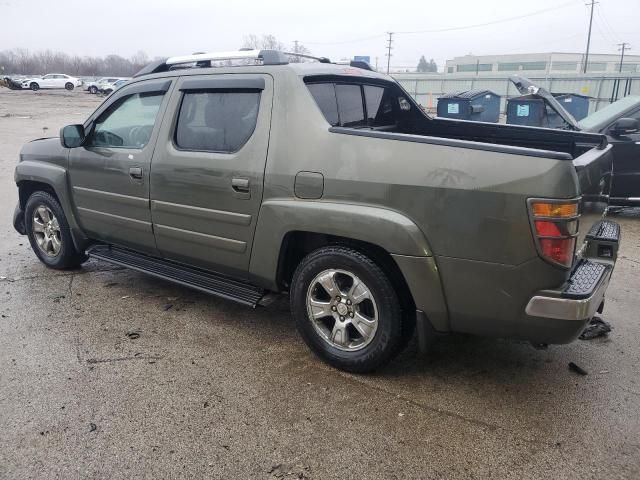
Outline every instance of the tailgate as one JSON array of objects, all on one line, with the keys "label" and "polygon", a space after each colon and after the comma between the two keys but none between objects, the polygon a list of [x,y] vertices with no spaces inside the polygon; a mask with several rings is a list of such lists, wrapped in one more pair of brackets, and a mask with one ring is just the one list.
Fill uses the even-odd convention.
[{"label": "tailgate", "polygon": [[577,248],[579,254],[584,246],[585,238],[590,235],[599,223],[604,220],[608,208],[612,177],[612,145],[607,145],[602,148],[593,148],[577,158],[573,160],[577,175],[582,199],[582,215],[580,219]]}]

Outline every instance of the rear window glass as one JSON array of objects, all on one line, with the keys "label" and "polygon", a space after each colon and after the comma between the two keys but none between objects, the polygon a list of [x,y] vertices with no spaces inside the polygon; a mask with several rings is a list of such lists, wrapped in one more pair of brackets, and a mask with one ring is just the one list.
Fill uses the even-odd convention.
[{"label": "rear window glass", "polygon": [[189,150],[231,153],[238,151],[249,140],[256,126],[260,97],[260,93],[254,92],[188,92],[184,94],[179,114],[175,138],[178,148]]},{"label": "rear window glass", "polygon": [[333,126],[339,125],[338,111],[335,90],[333,83],[321,83],[317,84],[310,84],[308,87],[318,106],[329,123]]},{"label": "rear window glass", "polygon": [[337,84],[335,87],[340,121],[340,125],[347,127],[362,126],[366,125],[360,85]]},{"label": "rear window glass", "polygon": [[[354,127],[382,127],[396,125],[401,110],[409,110],[410,106],[404,97],[394,93],[393,87],[342,83],[324,82],[322,83],[311,83],[307,85],[311,94],[328,122],[333,126]],[[402,101],[407,105],[403,109]]]}]

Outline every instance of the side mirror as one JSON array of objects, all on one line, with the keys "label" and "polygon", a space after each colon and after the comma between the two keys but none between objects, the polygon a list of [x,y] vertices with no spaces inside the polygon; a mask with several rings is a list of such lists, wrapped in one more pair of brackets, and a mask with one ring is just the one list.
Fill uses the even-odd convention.
[{"label": "side mirror", "polygon": [[85,139],[85,133],[83,125],[79,124],[73,125],[68,125],[62,128],[60,132],[60,140],[63,147],[68,148],[75,148],[80,146],[84,143]]},{"label": "side mirror", "polygon": [[610,129],[610,133],[615,136],[619,136],[631,134],[636,133],[640,130],[640,123],[637,119],[633,118],[621,118],[614,123]]}]

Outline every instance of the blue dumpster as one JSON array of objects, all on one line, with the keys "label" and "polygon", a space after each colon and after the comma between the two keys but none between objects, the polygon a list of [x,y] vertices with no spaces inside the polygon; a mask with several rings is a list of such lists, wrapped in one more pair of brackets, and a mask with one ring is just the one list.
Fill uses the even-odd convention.
[{"label": "blue dumpster", "polygon": [[438,98],[437,113],[439,117],[486,122],[498,122],[500,109],[500,97],[496,94],[488,90],[466,90],[446,94]]},{"label": "blue dumpster", "polygon": [[588,116],[589,110],[589,103],[590,97],[583,95],[571,93],[569,94],[564,94],[554,93],[553,95],[556,99],[577,121],[581,120]]},{"label": "blue dumpster", "polygon": [[547,108],[544,100],[533,95],[524,95],[507,100],[507,124],[543,127],[548,127]]}]

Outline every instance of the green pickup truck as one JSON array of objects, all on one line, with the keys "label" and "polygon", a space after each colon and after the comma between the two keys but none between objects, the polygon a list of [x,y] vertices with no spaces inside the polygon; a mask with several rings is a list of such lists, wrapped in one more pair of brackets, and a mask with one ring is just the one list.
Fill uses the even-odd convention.
[{"label": "green pickup truck", "polygon": [[574,340],[604,303],[604,297],[616,259],[620,235],[618,224],[605,219],[611,180],[611,147],[603,135],[588,133],[429,118],[393,78],[371,71],[366,64],[337,65],[324,58],[298,63],[280,51],[265,50],[197,54],[154,62],[106,99],[83,124],[66,126],[58,138],[34,140],[23,147],[14,177],[20,194],[13,221],[17,231],[28,236],[36,256],[50,268],[75,268],[91,257],[124,266],[253,307],[266,303],[275,294],[288,292],[298,330],[309,347],[331,365],[353,372],[368,372],[390,361],[416,333],[422,347],[439,333],[456,332],[523,339],[538,343],[566,343]]}]

